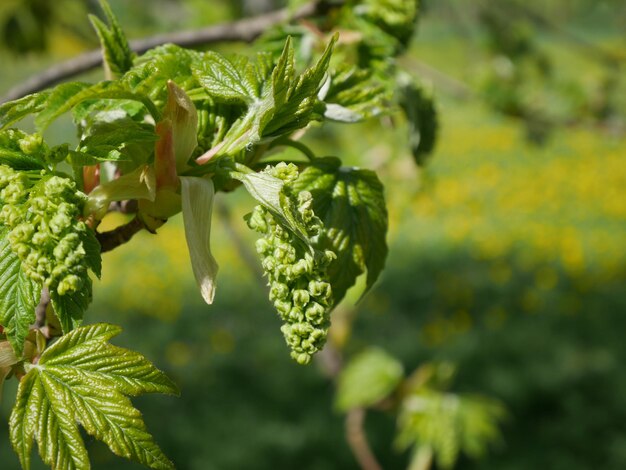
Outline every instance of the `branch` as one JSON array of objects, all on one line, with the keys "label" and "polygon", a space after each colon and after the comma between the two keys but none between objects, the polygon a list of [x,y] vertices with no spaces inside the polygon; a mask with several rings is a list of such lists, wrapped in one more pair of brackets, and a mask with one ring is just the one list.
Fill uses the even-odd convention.
[{"label": "branch", "polygon": [[[193,47],[220,42],[233,41],[251,42],[269,28],[276,25],[289,20],[297,20],[324,13],[333,8],[342,5],[342,1],[331,3],[325,0],[309,2],[293,12],[286,8],[254,17],[226,23],[217,24],[200,29],[155,35],[147,38],[130,41],[131,48],[138,53],[142,53],[154,47],[167,43],[173,43],[183,47]],[[44,89],[70,78],[96,68],[102,64],[102,54],[100,50],[93,50],[51,67],[39,74],[33,76],[17,86],[9,90],[0,100],[1,104]]]},{"label": "branch", "polygon": [[356,408],[349,411],[346,417],[346,434],[349,445],[359,464],[363,470],[382,470],[381,466],[372,452],[368,444],[363,428],[366,411],[362,408]]},{"label": "branch", "polygon": [[41,330],[44,328],[46,321],[46,312],[47,308],[51,301],[50,293],[47,287],[43,287],[41,293],[40,301],[35,310],[35,323],[33,324],[33,328]]},{"label": "branch", "polygon": [[110,231],[100,233],[96,232],[96,236],[101,246],[101,253],[110,251],[127,242],[138,232],[145,228],[144,223],[139,219],[135,217],[131,221],[124,225],[122,225]]}]

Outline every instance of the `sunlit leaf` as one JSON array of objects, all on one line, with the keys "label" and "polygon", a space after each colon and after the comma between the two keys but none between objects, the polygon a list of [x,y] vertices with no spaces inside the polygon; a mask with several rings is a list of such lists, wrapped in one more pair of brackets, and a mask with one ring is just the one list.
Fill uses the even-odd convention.
[{"label": "sunlit leaf", "polygon": [[77,424],[82,425],[86,432],[107,444],[113,453],[155,469],[170,469],[174,466],[154,442],[147,430],[140,414],[125,395],[137,395],[150,392],[177,393],[177,387],[140,354],[108,344],[108,340],[120,332],[120,328],[104,323],[78,328],[65,335],[43,353],[36,365],[26,364],[27,374],[20,382],[16,402],[10,418],[10,439],[24,469],[29,469],[33,440],[37,440],[42,460],[53,468],[64,469],[89,469],[90,465],[84,443]]},{"label": "sunlit leaf", "polygon": [[117,78],[132,67],[134,55],[129,45],[128,41],[109,5],[106,0],[100,0],[101,7],[105,14],[108,24],[107,25],[94,15],[89,15],[89,19],[97,33],[100,40],[106,70],[108,78]]},{"label": "sunlit leaf", "polygon": [[0,105],[0,130],[20,120],[30,114],[35,114],[43,110],[46,102],[50,93],[49,91],[41,91],[43,92],[34,93],[18,99]]},{"label": "sunlit leaf", "polygon": [[7,229],[0,225],[0,324],[4,326],[4,333],[11,344],[17,356],[21,356],[25,339],[31,325],[35,319],[35,308],[40,301],[41,285],[28,278],[22,269],[22,264],[19,258],[11,249],[7,234]]},{"label": "sunlit leaf", "polygon": [[159,120],[160,116],[158,111],[152,101],[147,95],[137,92],[131,91],[129,87],[123,82],[117,81],[103,81],[93,85],[88,83],[78,82],[72,82],[63,84],[56,87],[51,93],[46,101],[44,110],[36,117],[35,122],[39,129],[46,129],[56,118],[69,111],[79,104],[86,100],[116,99],[135,100],[142,103],[155,120]]},{"label": "sunlit leaf", "polygon": [[318,248],[331,250],[337,254],[337,259],[329,265],[328,272],[336,304],[343,298],[346,292],[355,282],[358,276],[367,271],[366,284],[364,293],[368,291],[377,279],[384,266],[388,250],[385,239],[388,225],[383,186],[374,172],[362,169],[341,167],[338,159],[329,157],[317,160],[303,171],[294,185],[296,191],[309,191],[313,196],[313,208],[315,213],[324,223],[326,231],[318,242]]}]

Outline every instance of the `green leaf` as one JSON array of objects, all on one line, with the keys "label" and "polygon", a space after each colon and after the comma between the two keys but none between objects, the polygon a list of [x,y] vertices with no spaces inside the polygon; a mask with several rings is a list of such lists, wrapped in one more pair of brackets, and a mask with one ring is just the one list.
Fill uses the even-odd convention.
[{"label": "green leaf", "polygon": [[388,97],[383,85],[373,80],[371,70],[365,70],[354,67],[345,66],[340,68],[331,75],[329,88],[323,99],[326,105],[323,117],[340,122],[357,122],[381,114],[385,108],[385,101]]},{"label": "green leaf", "polygon": [[399,93],[400,95],[398,101],[407,119],[409,126],[409,142],[415,162],[419,165],[423,165],[426,159],[433,151],[436,143],[438,131],[438,119],[434,101],[432,95],[413,81],[405,77],[400,79]]},{"label": "green leaf", "polygon": [[404,370],[401,363],[383,350],[376,348],[371,348],[354,357],[344,369],[339,377],[335,404],[338,409],[344,412],[354,408],[371,406],[379,402],[392,393],[402,380],[404,375]]},{"label": "green leaf", "polygon": [[28,278],[22,269],[20,259],[11,249],[7,234],[7,229],[0,226],[0,324],[4,326],[4,332],[15,352],[18,357],[22,355],[24,343],[30,326],[35,321],[35,308],[39,303],[41,291],[41,285]]},{"label": "green leaf", "polygon": [[[337,38],[336,35],[330,42],[318,62],[299,76],[295,76],[294,50],[289,38],[267,83],[257,84],[260,96],[249,103],[245,113],[231,126],[222,141],[197,160],[201,165],[216,156],[236,154],[263,140],[269,140],[305,127],[313,120],[323,118],[315,113],[318,97],[329,63],[333,48]],[[255,75],[259,76],[265,68],[264,56],[259,56],[260,64],[257,68]],[[251,91],[252,83],[250,77],[245,92]],[[252,71],[247,76],[252,77]]]},{"label": "green leaf", "polygon": [[[274,106],[274,112],[269,120],[262,127],[261,136],[267,136],[278,135],[288,133],[305,126],[313,119],[318,117],[312,115],[318,100],[318,94],[322,86],[329,65],[332,52],[338,36],[333,36],[322,55],[315,65],[296,78],[292,79],[294,65],[293,60],[293,49],[290,41],[286,44],[285,49],[272,75]],[[286,64],[282,65],[283,57]]]},{"label": "green leaf", "polygon": [[431,447],[437,461],[438,468],[452,469],[461,451],[475,458],[482,456],[486,451],[488,445],[498,440],[500,436],[498,425],[505,415],[504,408],[497,401],[483,397],[459,395],[426,388],[422,388],[409,395],[403,400],[398,419],[398,433],[395,444],[402,450],[413,446],[418,448]]},{"label": "green leaf", "polygon": [[35,118],[35,123],[40,130],[45,129],[58,117],[86,100],[116,99],[131,100],[141,102],[156,121],[160,120],[160,114],[152,101],[147,95],[131,91],[129,87],[124,82],[116,81],[103,81],[93,85],[81,82],[72,82],[63,84],[58,86],[53,90],[45,104],[45,109]]},{"label": "green leaf", "polygon": [[138,163],[144,163],[153,149],[157,136],[154,130],[154,126],[138,122],[126,116],[122,118],[108,122],[98,121],[89,126],[86,134],[82,136],[79,146],[80,151],[100,161],[111,161],[126,160]]},{"label": "green leaf", "polygon": [[321,249],[328,249],[336,253],[337,259],[328,266],[328,273],[333,291],[335,305],[344,297],[347,289],[354,285],[358,276],[367,271],[366,285],[363,296],[376,281],[384,266],[388,250],[385,240],[388,224],[383,187],[375,173],[369,170],[340,167],[339,159],[329,157],[318,159],[301,173],[293,188],[296,192],[310,191],[313,196],[313,211],[324,223],[327,231],[319,239],[316,248]]},{"label": "green leaf", "polygon": [[193,75],[205,89],[209,95],[219,101],[227,103],[249,103],[257,99],[257,86],[251,79],[247,69],[254,68],[245,58],[241,58],[235,63],[218,53],[212,51],[208,51],[202,55],[201,59],[194,62],[192,66]]},{"label": "green leaf", "polygon": [[21,152],[4,148],[0,148],[0,163],[9,166],[14,169],[19,170],[39,170],[44,168],[44,164],[38,160]]},{"label": "green leaf", "polygon": [[207,304],[212,304],[215,293],[215,280],[218,269],[218,265],[210,250],[210,238],[214,188],[212,180],[195,177],[184,177],[180,177],[181,185],[182,210],[186,239],[194,275],[203,298]]},{"label": "green leaf", "polygon": [[272,212],[275,217],[281,222],[284,227],[292,232],[306,244],[312,248],[306,229],[302,223],[300,223],[294,213],[297,209],[291,205],[290,199],[284,193],[284,182],[280,179],[264,172],[255,173],[250,170],[247,172],[231,172],[232,177],[242,182],[251,196]]},{"label": "green leaf", "polygon": [[175,394],[179,391],[172,382],[140,354],[108,344],[108,340],[120,332],[120,327],[106,324],[96,324],[79,328],[63,336],[42,354],[36,365],[26,365],[27,373],[20,383],[17,398],[10,419],[10,436],[12,444],[24,468],[29,469],[33,438],[38,441],[40,454],[45,463],[57,469],[86,469],[90,467],[86,450],[78,428],[78,423],[91,435],[107,444],[113,453],[155,469],[173,469],[173,465],[154,442],[144,424],[139,411],[134,408],[127,396],[155,392]]},{"label": "green leaf", "polygon": [[110,7],[106,0],[100,0],[101,7],[104,12],[108,22],[108,26],[94,15],[89,15],[89,19],[99,37],[102,49],[107,78],[117,78],[127,71],[132,67],[135,54],[131,50],[128,41]]},{"label": "green leaf", "polygon": [[0,130],[21,119],[28,115],[37,113],[44,109],[45,104],[50,94],[49,90],[41,92],[34,93],[13,101],[8,102],[0,105]]},{"label": "green leaf", "polygon": [[52,306],[61,325],[63,333],[66,334],[79,326],[82,322],[85,313],[92,300],[92,280],[86,275],[83,281],[83,285],[81,289],[73,293],[68,293],[61,295],[53,288],[50,293]]},{"label": "green leaf", "polygon": [[80,232],[80,237],[85,253],[85,258],[88,268],[99,278],[101,277],[102,265],[101,246],[98,240],[97,240],[95,231],[88,227],[84,231]]}]

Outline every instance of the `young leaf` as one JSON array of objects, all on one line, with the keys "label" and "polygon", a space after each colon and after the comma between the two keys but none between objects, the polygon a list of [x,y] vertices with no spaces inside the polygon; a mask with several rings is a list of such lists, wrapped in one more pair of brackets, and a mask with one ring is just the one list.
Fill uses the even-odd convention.
[{"label": "young leaf", "polygon": [[[169,120],[171,127],[172,148],[175,161],[175,165],[177,173],[183,172],[187,167],[188,160],[198,144],[197,136],[198,122],[198,115],[193,103],[185,91],[170,80],[167,84],[168,92],[168,100],[163,113],[163,120]],[[158,160],[159,154],[154,157]]]},{"label": "young leaf", "polygon": [[185,229],[185,235],[195,278],[203,298],[207,304],[212,304],[215,293],[215,279],[218,269],[218,265],[210,251],[210,236],[214,189],[212,180],[194,177],[180,177],[181,185],[182,210]]},{"label": "young leaf", "polygon": [[[263,90],[259,97],[250,103],[245,113],[231,127],[221,142],[196,160],[201,165],[217,155],[232,155],[242,151],[263,140],[269,140],[305,127],[314,119],[321,119],[321,115],[315,114],[318,93],[323,83],[336,38],[334,37],[316,64],[297,77],[295,75],[294,53],[291,40],[287,40],[282,53],[267,83],[257,84],[256,90]],[[262,69],[257,66],[257,73]]]},{"label": "young leaf", "polygon": [[293,186],[294,191],[310,191],[313,196],[313,211],[323,222],[327,232],[319,238],[317,249],[330,249],[336,253],[337,259],[327,267],[336,305],[343,298],[348,288],[352,286],[360,274],[367,271],[365,294],[377,279],[384,266],[388,250],[385,239],[388,225],[383,186],[374,172],[362,169],[340,167],[339,159],[329,157],[316,160],[314,164],[304,170]]},{"label": "young leaf", "polygon": [[412,446],[419,448],[426,446],[432,449],[439,467],[445,469],[453,468],[460,452],[465,452],[471,457],[479,457],[484,454],[488,445],[499,439],[500,435],[498,423],[505,415],[504,409],[497,401],[481,397],[457,395],[427,388],[422,388],[413,392],[403,400],[398,419],[398,434],[395,443],[401,450]]},{"label": "young leaf", "polygon": [[257,99],[257,88],[255,83],[251,81],[246,69],[254,67],[245,60],[240,60],[237,65],[220,54],[212,51],[208,51],[202,55],[202,58],[194,63],[192,67],[193,74],[201,85],[205,88],[209,95],[219,101],[227,103],[249,103]]},{"label": "young leaf", "polygon": [[125,35],[122,30],[107,1],[101,0],[100,4],[110,26],[108,26],[93,14],[88,16],[100,40],[107,78],[117,78],[130,69],[133,64],[134,54],[131,49]]},{"label": "young leaf", "polygon": [[42,162],[30,156],[24,154],[18,151],[0,147],[0,164],[5,165],[17,170],[40,170],[44,168],[44,166]]},{"label": "young leaf", "polygon": [[0,324],[4,326],[4,332],[18,357],[22,355],[24,341],[28,333],[30,325],[35,321],[35,308],[39,303],[41,291],[41,285],[28,278],[22,269],[22,264],[19,258],[11,249],[6,228],[0,226]]},{"label": "young leaf", "polygon": [[63,84],[56,87],[52,92],[45,103],[45,107],[41,113],[35,118],[35,123],[39,129],[45,129],[58,117],[76,106],[86,100],[115,99],[129,99],[141,102],[156,121],[160,119],[159,113],[156,107],[152,101],[147,95],[137,92],[132,91],[124,82],[116,81],[104,81],[92,85],[88,83],[78,82],[72,82]]},{"label": "young leaf", "polygon": [[[330,61],[333,49],[338,37],[334,35],[320,58],[314,66],[295,79],[290,79],[293,73],[293,49],[290,42],[286,44],[284,52],[272,75],[274,108],[274,113],[267,115],[271,118],[266,122],[262,122],[262,137],[288,133],[305,126],[314,118],[313,113],[317,100],[317,96],[323,84]],[[285,67],[281,66],[281,60],[284,56],[286,61]]]},{"label": "young leaf", "polygon": [[10,436],[12,444],[24,468],[29,469],[33,438],[38,441],[40,454],[44,462],[53,468],[64,469],[90,469],[87,453],[78,428],[79,423],[91,435],[107,444],[113,453],[155,469],[172,469],[173,465],[154,442],[141,417],[126,395],[136,395],[155,392],[177,394],[176,386],[140,354],[108,344],[108,340],[120,332],[120,327],[106,324],[97,324],[79,328],[65,335],[43,353],[36,365],[27,365],[27,374],[20,382],[16,402],[10,418]]},{"label": "young leaf", "polygon": [[92,282],[90,278],[86,276],[82,288],[74,293],[68,293],[61,295],[54,289],[50,291],[51,303],[53,308],[60,323],[63,333],[65,334],[77,328],[82,322],[85,313],[92,300]]},{"label": "young leaf", "polygon": [[404,375],[404,370],[402,364],[392,356],[379,348],[370,348],[352,359],[342,372],[339,378],[335,404],[338,409],[345,412],[353,408],[370,406],[386,398],[400,383]]},{"label": "young leaf", "polygon": [[152,150],[157,139],[153,126],[144,123],[140,123],[126,116],[109,122],[98,121],[89,126],[87,132],[83,135],[79,144],[79,150],[98,161],[106,161],[127,160],[136,164],[145,163]]},{"label": "young leaf", "polygon": [[372,72],[354,67],[342,67],[330,76],[329,88],[325,96],[321,97],[326,105],[324,115],[328,119],[343,122],[357,122],[380,114],[385,107],[384,102],[387,97],[384,87],[372,79]]},{"label": "young leaf", "polygon": [[282,180],[264,172],[257,173],[253,172],[239,173],[241,172],[232,172],[230,176],[242,182],[250,195],[268,209],[281,221],[283,226],[291,231],[307,245],[311,244],[305,228],[295,217],[293,212],[295,208],[291,206],[290,200],[283,193],[284,182]]},{"label": "young leaf", "polygon": [[84,255],[87,262],[87,267],[99,278],[101,277],[102,265],[101,250],[101,246],[96,236],[95,231],[89,228],[85,228],[87,229],[80,233],[80,239],[86,254]]},{"label": "young leaf", "polygon": [[31,94],[16,100],[5,103],[0,106],[0,130],[21,119],[30,114],[35,114],[44,109],[45,104],[50,94],[49,90]]}]

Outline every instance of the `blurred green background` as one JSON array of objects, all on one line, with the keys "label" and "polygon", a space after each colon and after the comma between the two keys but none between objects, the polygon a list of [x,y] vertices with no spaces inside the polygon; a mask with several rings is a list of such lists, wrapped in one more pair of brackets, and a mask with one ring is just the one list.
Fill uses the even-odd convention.
[{"label": "blurred green background", "polygon": [[[386,270],[373,291],[360,304],[343,306],[333,334],[345,339],[347,355],[376,344],[400,358],[409,371],[428,361],[451,361],[459,365],[454,390],[497,397],[508,409],[501,442],[479,461],[460,460],[455,468],[502,470],[534,469],[575,470],[626,468],[626,252],[626,145],[619,113],[609,123],[556,126],[540,147],[528,140],[528,122],[496,111],[484,94],[484,69],[491,59],[485,29],[473,22],[471,1],[427,2],[405,64],[418,75],[426,63],[446,75],[424,74],[435,90],[441,127],[436,152],[423,170],[415,166],[406,148],[405,124],[387,119],[346,127],[337,125],[313,130],[307,140],[318,154],[340,154],[350,163],[376,168],[386,186],[390,210],[389,257]],[[137,349],[170,374],[182,386],[181,398],[150,396],[135,400],[156,440],[180,469],[358,469],[345,441],[343,416],[333,410],[334,387],[315,364],[302,368],[291,360],[262,284],[242,258],[231,230],[252,249],[254,239],[241,218],[254,204],[245,194],[220,196],[231,215],[215,214],[213,250],[221,268],[215,305],[207,308],[196,291],[180,220],[169,221],[156,237],[143,234],[105,257],[103,280],[97,283],[87,322],[108,321],[125,327],[117,343]],[[619,56],[626,56],[626,8],[621,1],[527,1],[552,22],[556,29],[532,28],[531,39],[552,59],[553,81],[586,96],[595,94],[608,68],[572,37]],[[47,66],[98,45],[83,15],[98,7],[89,1],[4,0],[0,6],[3,39],[0,93]],[[276,6],[274,2],[109,0],[131,38],[204,25]],[[385,469],[405,469],[408,456],[393,450],[394,416],[383,412],[368,413],[366,429],[374,450]],[[0,468],[17,469],[19,464],[8,443],[7,424],[15,383],[8,383],[0,410]],[[547,115],[574,115],[575,110],[546,90],[538,77],[532,98]],[[94,468],[137,468],[86,436]],[[17,31],[9,20],[25,5],[46,13],[42,23],[22,12]],[[611,98],[616,107],[624,106],[626,95],[623,85]],[[55,140],[72,139],[61,126],[53,129]]]}]

